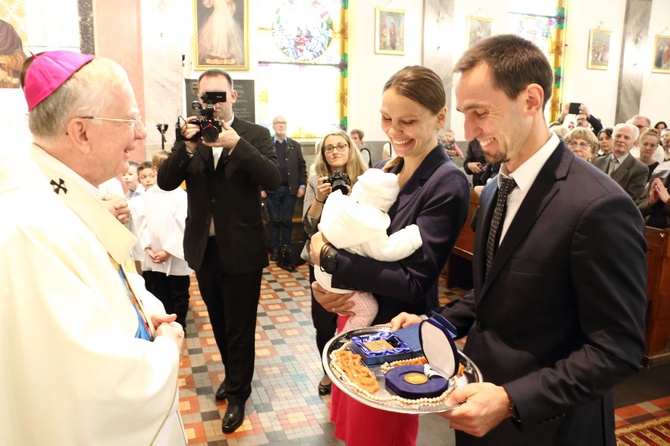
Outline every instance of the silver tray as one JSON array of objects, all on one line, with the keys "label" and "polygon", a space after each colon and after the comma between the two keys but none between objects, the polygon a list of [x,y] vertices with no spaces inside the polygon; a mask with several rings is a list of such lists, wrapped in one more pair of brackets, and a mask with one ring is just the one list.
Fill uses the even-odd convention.
[{"label": "silver tray", "polygon": [[[390,330],[389,326],[375,326],[351,330],[340,334],[331,339],[325,346],[322,359],[325,371],[334,384],[347,395],[357,401],[368,406],[385,411],[412,414],[422,414],[446,412],[454,409],[460,405],[449,405],[445,404],[448,399],[437,403],[414,403],[410,404],[394,400],[380,402],[369,398],[365,393],[359,393],[342,379],[338,371],[332,368],[330,356],[332,352],[341,349],[352,337],[372,334]],[[460,363],[465,367],[461,376],[452,378],[451,384],[458,388],[470,383],[483,382],[480,370],[466,355],[459,351]],[[374,396],[384,398],[395,395],[386,389],[384,375],[381,365],[367,366],[373,371],[380,388]]]}]

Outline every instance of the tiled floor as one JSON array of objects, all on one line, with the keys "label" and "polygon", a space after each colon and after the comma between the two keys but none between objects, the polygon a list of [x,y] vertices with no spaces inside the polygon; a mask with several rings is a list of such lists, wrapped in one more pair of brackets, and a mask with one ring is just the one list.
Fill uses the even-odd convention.
[{"label": "tiled floor", "polygon": [[[213,394],[224,377],[224,372],[208,319],[206,309],[198,290],[196,280],[192,278],[190,311],[187,321],[187,350],[184,354],[180,370],[180,407],[190,446],[254,445],[319,445],[344,444],[333,437],[333,426],[328,422],[329,408],[329,397],[319,398],[316,387],[322,372],[316,348],[310,313],[311,300],[308,285],[308,269],[305,264],[292,274],[272,264],[265,271],[262,284],[256,334],[256,363],[252,394],[246,405],[246,417],[242,426],[232,434],[224,435],[221,430],[221,419],[227,407],[225,402],[217,402]],[[616,410],[617,427],[670,413],[670,366],[666,369],[652,369],[651,375],[640,374],[631,385],[623,385],[615,391],[615,399],[633,404]],[[453,435],[446,420],[434,415],[420,417],[419,445],[439,444],[453,445]],[[461,297],[464,290],[449,290],[440,286],[441,302]],[[640,403],[635,398],[643,393],[649,399]],[[646,386],[646,393],[635,390]]]}]

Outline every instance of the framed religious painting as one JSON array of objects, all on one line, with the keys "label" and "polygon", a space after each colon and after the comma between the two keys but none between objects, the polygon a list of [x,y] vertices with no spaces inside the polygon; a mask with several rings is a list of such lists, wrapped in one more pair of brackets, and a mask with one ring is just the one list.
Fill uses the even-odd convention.
[{"label": "framed religious painting", "polygon": [[477,43],[491,36],[493,27],[493,20],[494,19],[474,16],[469,16],[466,18],[467,48],[471,47]]},{"label": "framed religious painting", "polygon": [[221,68],[227,70],[248,70],[249,65],[248,54],[248,0],[194,0],[195,31],[196,29],[194,60],[195,70],[205,70],[211,68]]},{"label": "framed religious painting", "polygon": [[24,42],[26,42],[25,21],[25,13],[22,2],[11,6],[5,16],[0,14],[0,52],[0,88],[11,88],[16,89],[20,88],[20,74],[24,60],[29,57],[29,53],[25,49]]},{"label": "framed religious painting", "polygon": [[670,74],[670,35],[656,35],[654,39],[653,54],[653,63],[652,72]]},{"label": "framed religious painting", "polygon": [[375,53],[380,54],[405,55],[405,34],[404,30],[405,20],[405,10],[381,8],[376,8],[375,33]]},{"label": "framed religious painting", "polygon": [[607,70],[609,66],[610,50],[610,42],[611,32],[597,29],[592,29],[589,33],[588,58],[587,67],[588,69],[597,70]]}]

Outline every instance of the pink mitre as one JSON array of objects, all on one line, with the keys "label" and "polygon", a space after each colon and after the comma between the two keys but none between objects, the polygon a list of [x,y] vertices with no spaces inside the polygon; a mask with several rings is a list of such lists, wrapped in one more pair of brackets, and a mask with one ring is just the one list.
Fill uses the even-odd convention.
[{"label": "pink mitre", "polygon": [[68,51],[51,51],[35,56],[25,75],[24,86],[24,92],[28,106],[29,111],[33,109],[62,85],[81,68],[93,59],[96,56]]}]

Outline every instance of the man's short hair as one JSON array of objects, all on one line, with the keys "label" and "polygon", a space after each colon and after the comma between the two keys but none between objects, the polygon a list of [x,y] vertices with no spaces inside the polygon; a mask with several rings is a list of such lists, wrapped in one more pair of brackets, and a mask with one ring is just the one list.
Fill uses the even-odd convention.
[{"label": "man's short hair", "polygon": [[633,141],[637,141],[640,133],[638,128],[634,125],[630,123],[626,122],[627,123],[620,123],[614,126],[613,135],[617,133],[618,130],[625,127],[633,130]]},{"label": "man's short hair", "polygon": [[651,127],[651,122],[649,118],[645,116],[641,115],[635,115],[627,121],[625,123],[632,124],[636,121],[641,119],[645,121],[647,127]]},{"label": "man's short hair", "polygon": [[151,161],[145,161],[140,164],[138,168],[138,176],[140,172],[147,169],[153,169],[153,165]]},{"label": "man's short hair", "polygon": [[350,132],[350,134],[356,134],[361,141],[363,141],[364,137],[364,133],[363,130],[357,129],[352,129]]},{"label": "man's short hair", "polygon": [[503,34],[490,37],[469,48],[461,57],[454,68],[454,73],[461,73],[471,70],[481,63],[485,63],[490,69],[493,75],[494,87],[504,92],[508,98],[515,99],[529,85],[534,83],[540,85],[544,93],[543,108],[551,97],[553,84],[553,71],[545,54],[533,43],[519,36],[508,34]]},{"label": "man's short hair", "polygon": [[221,76],[225,77],[228,81],[231,87],[231,91],[233,88],[233,80],[229,73],[223,70],[219,69],[209,69],[201,74],[198,79],[198,87],[203,78]]}]

